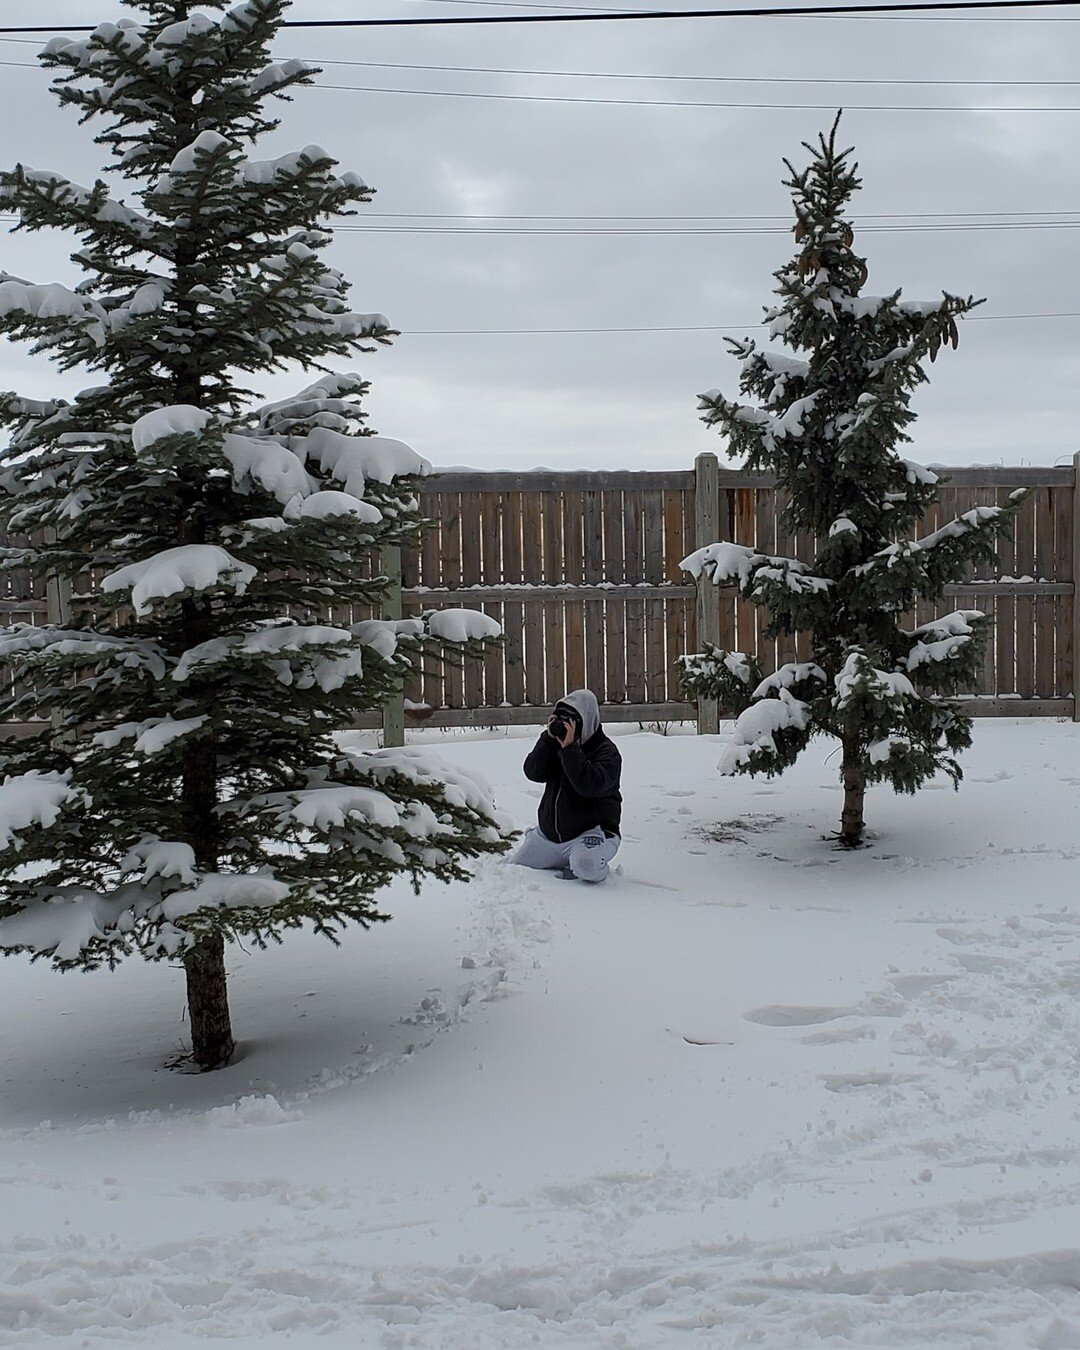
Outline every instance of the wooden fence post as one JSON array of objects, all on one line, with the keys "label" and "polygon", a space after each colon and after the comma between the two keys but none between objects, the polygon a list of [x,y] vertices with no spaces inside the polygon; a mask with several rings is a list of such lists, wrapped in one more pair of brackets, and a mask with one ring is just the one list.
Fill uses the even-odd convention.
[{"label": "wooden fence post", "polygon": [[[402,619],[402,555],[400,546],[387,546],[381,550],[380,565],[383,572],[389,579],[389,585],[384,595],[381,610],[383,620],[398,620]],[[383,747],[399,747],[405,744],[404,725],[404,686],[399,690],[383,708]]]},{"label": "wooden fence post", "polygon": [[1073,722],[1080,722],[1080,451],[1073,456],[1073,470],[1074,476],[1073,493],[1072,536],[1072,581],[1073,587],[1071,613],[1071,646],[1072,666],[1071,677],[1073,704]]},{"label": "wooden fence post", "polygon": [[[695,462],[695,547],[700,548],[719,541],[719,505],[718,458],[711,451],[697,455]],[[715,584],[701,574],[697,581],[697,602],[698,644],[702,649],[705,642],[718,643],[720,635],[720,612]],[[698,698],[698,734],[716,734],[719,729],[719,709],[715,699]]]}]

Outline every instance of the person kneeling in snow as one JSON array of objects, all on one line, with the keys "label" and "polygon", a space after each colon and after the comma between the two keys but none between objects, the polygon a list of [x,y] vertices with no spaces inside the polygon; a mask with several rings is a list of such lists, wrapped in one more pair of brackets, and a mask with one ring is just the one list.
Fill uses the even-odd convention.
[{"label": "person kneeling in snow", "polygon": [[538,812],[538,827],[530,829],[509,862],[522,866],[559,871],[562,877],[597,883],[608,877],[609,863],[620,847],[621,796],[620,791],[621,757],[617,748],[601,728],[598,702],[593,692],[583,689],[569,693],[557,703],[543,733],[524,762],[524,773],[532,781],[546,784]]}]

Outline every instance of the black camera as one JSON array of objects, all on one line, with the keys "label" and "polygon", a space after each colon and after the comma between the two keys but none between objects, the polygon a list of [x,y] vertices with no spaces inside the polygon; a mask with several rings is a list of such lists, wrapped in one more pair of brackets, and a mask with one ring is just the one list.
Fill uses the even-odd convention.
[{"label": "black camera", "polygon": [[552,737],[560,741],[566,737],[569,727],[567,721],[560,717],[556,717],[549,724],[548,730]]}]

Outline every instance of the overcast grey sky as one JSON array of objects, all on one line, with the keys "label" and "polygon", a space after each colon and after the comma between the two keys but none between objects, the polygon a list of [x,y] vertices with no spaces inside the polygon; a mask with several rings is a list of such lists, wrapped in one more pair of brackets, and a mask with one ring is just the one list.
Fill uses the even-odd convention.
[{"label": "overcast grey sky", "polygon": [[[792,250],[781,158],[806,159],[802,147],[844,105],[843,135],[856,149],[864,180],[855,215],[868,217],[856,238],[871,267],[868,290],[925,298],[945,290],[988,297],[986,306],[962,325],[960,347],[931,367],[932,384],[916,395],[915,458],[942,463],[1056,463],[1080,450],[1080,317],[1024,319],[1007,316],[1080,311],[1075,254],[1080,235],[1080,84],[1080,9],[988,17],[710,19],[631,23],[286,31],[277,53],[327,62],[320,83],[364,88],[302,90],[258,158],[316,141],[379,190],[373,205],[333,245],[332,259],[352,279],[355,308],[384,311],[403,334],[392,347],[353,363],[372,381],[371,420],[380,432],[408,441],[435,463],[518,468],[689,467],[696,452],[724,447],[697,419],[696,393],[711,386],[736,391],[737,367],[716,331],[453,336],[424,330],[731,327],[732,336],[754,331],[777,269]],[[57,107],[41,70],[5,64],[32,61],[35,45],[4,41],[2,161],[55,169],[86,183],[103,167],[89,130]],[[295,0],[292,18],[521,12],[520,7],[441,0]],[[73,278],[67,238],[4,236],[0,268],[40,282]],[[107,0],[3,0],[2,24],[92,23],[129,13]],[[0,385],[32,394],[71,393],[80,385],[10,345],[0,351]],[[390,89],[762,106],[690,107],[438,96]],[[329,64],[347,62],[649,75],[656,79],[615,79]],[[1052,228],[956,229],[985,221],[1054,223]],[[302,377],[267,380],[266,394],[279,397]],[[882,229],[907,222],[950,229]],[[558,219],[460,220],[475,215]]]}]

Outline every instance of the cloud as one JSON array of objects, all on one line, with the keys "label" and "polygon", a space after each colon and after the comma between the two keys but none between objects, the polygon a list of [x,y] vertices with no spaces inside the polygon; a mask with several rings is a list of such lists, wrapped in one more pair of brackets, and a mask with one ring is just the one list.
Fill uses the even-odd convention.
[{"label": "cloud", "polygon": [[[315,140],[379,189],[373,206],[334,243],[333,259],[353,279],[356,307],[384,311],[405,333],[393,349],[355,362],[373,379],[372,420],[383,432],[409,440],[436,462],[507,466],[650,467],[690,463],[697,450],[723,446],[696,422],[696,393],[713,385],[734,389],[737,373],[718,333],[420,337],[416,330],[750,325],[757,321],[792,242],[786,233],[714,234],[445,233],[436,228],[469,223],[402,215],[767,217],[715,225],[780,229],[790,210],[781,166],[845,104],[844,134],[856,146],[865,186],[855,207],[862,214],[1031,212],[1080,208],[1080,168],[1072,147],[1075,113],[865,110],[863,104],[950,105],[1073,103],[1067,88],[593,80],[327,65],[324,81],[361,86],[771,104],[819,104],[820,108],[674,108],[495,101],[322,90],[299,93],[263,152],[269,155]],[[966,18],[962,20],[764,20],[288,32],[279,43],[283,55],[434,65],[709,75],[753,79],[1067,79],[1075,69],[1080,36],[1065,23]],[[942,359],[916,398],[915,454],[938,461],[1054,461],[1076,445],[1080,319],[966,322],[959,352]],[[927,297],[945,289],[987,296],[986,315],[1080,310],[1074,273],[1075,229],[871,232],[858,238],[870,264],[870,288]],[[20,112],[10,125],[9,153],[89,182],[100,168],[89,130],[55,107],[40,73],[6,69],[5,98]],[[2,266],[45,280],[70,276],[69,240],[23,240],[6,244]],[[35,393],[64,384],[12,348],[5,358],[4,380]],[[429,14],[435,6],[369,0],[361,13]],[[6,22],[41,22],[34,0],[6,0]],[[476,222],[502,228],[560,229],[560,220]],[[594,228],[660,228],[664,222],[592,221]],[[355,4],[324,0],[319,15],[355,15]],[[106,18],[111,7],[80,0],[74,14]],[[272,396],[294,386],[293,376],[261,382]],[[26,60],[31,47],[4,48],[0,55]]]}]

